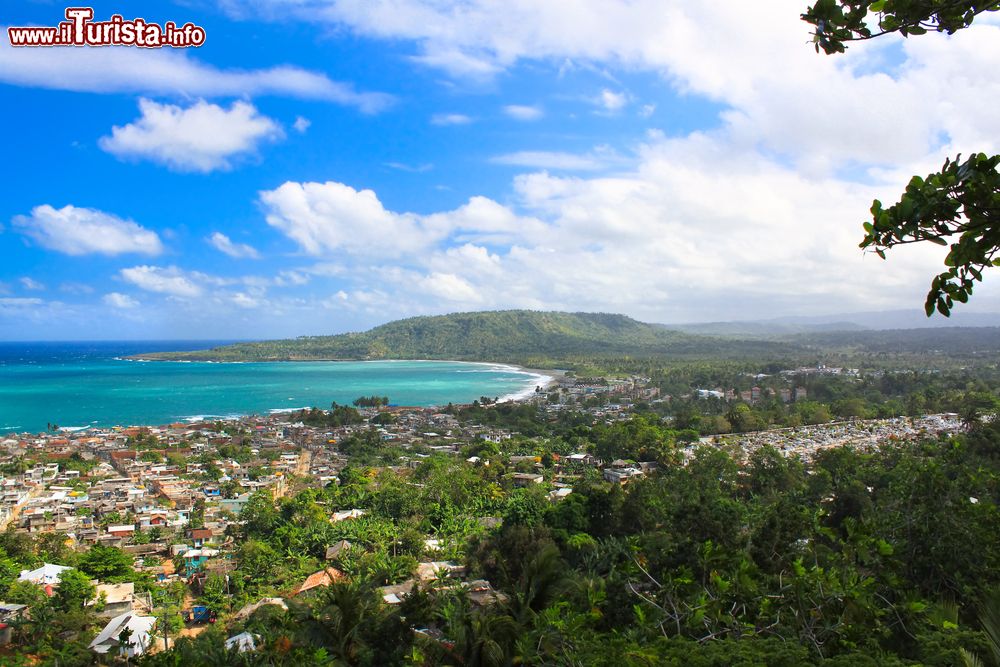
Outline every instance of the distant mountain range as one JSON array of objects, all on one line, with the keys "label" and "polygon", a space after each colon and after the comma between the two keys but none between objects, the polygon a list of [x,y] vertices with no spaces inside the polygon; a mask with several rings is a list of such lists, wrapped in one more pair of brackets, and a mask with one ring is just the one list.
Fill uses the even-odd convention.
[{"label": "distant mountain range", "polygon": [[1000,313],[972,313],[965,311],[955,311],[949,319],[938,315],[928,318],[921,309],[913,310],[870,311],[820,316],[790,316],[763,320],[668,324],[661,325],[666,329],[701,335],[720,336],[765,337],[786,336],[794,334],[841,331],[921,329],[928,328],[981,327],[1000,327]]},{"label": "distant mountain range", "polygon": [[198,351],[141,354],[137,358],[155,360],[269,361],[284,360],[435,359],[468,360],[525,363],[576,357],[648,356],[709,356],[740,357],[778,354],[788,351],[790,344],[759,340],[737,341],[706,337],[671,330],[659,325],[643,323],[623,315],[599,313],[574,313],[510,310],[464,313],[412,318],[391,322],[360,333],[304,337],[288,340],[242,343]]},{"label": "distant mountain range", "polygon": [[[502,362],[541,367],[586,367],[588,360],[661,359],[691,359],[796,360],[809,364],[832,355],[925,356],[978,357],[1000,353],[1000,328],[957,327],[908,329],[865,329],[862,323],[833,317],[827,322],[801,318],[750,323],[721,323],[687,326],[687,331],[678,331],[666,325],[644,323],[623,315],[600,313],[576,313],[511,310],[462,313],[405,319],[387,323],[364,332],[234,344],[204,350],[139,354],[133,358],[152,360],[245,361],[429,359]],[[890,313],[884,323],[898,321]]]}]

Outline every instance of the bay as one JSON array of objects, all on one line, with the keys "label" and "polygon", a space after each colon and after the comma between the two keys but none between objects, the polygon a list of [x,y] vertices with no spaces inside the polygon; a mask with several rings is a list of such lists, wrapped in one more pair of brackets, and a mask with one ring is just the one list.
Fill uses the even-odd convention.
[{"label": "bay", "polygon": [[469,402],[481,396],[508,398],[531,393],[537,385],[546,383],[548,377],[506,365],[443,361],[291,362],[238,363],[182,362],[139,362],[122,359],[129,355],[157,351],[202,349],[231,341],[131,341],[127,342],[35,343],[0,343],[0,432],[40,432],[52,423],[69,430],[92,426],[155,425],[202,418],[223,418],[316,406],[327,408],[333,400],[345,405],[362,395],[388,396],[393,405],[430,406]]}]

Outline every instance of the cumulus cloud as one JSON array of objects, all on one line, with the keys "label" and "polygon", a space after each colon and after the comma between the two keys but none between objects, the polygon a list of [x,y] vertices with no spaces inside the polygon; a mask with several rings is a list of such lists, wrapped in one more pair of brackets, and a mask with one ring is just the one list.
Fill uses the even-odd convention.
[{"label": "cumulus cloud", "polygon": [[281,231],[310,255],[321,256],[332,253],[369,257],[404,257],[425,251],[447,240],[505,242],[526,231],[542,225],[538,220],[518,216],[509,209],[485,197],[473,197],[464,205],[451,211],[422,215],[407,212],[399,213],[387,210],[372,190],[357,190],[345,184],[333,182],[319,183],[287,182],[275,190],[262,192],[260,196],[268,224]]},{"label": "cumulus cloud", "polygon": [[366,113],[374,113],[389,107],[395,101],[391,95],[375,92],[357,92],[350,83],[332,81],[324,74],[288,65],[252,70],[220,69],[201,62],[182,51],[123,47],[34,49],[9,47],[4,40],[0,40],[0,82],[23,86],[96,93],[132,93],[194,97],[277,95],[328,101],[356,107]]},{"label": "cumulus cloud", "polygon": [[[859,253],[860,215],[883,188],[894,192],[904,181],[893,176],[872,186],[806,173],[751,146],[734,152],[729,135],[719,132],[671,139],[654,133],[637,150],[629,167],[596,177],[560,176],[543,171],[516,176],[508,203],[477,196],[458,209],[423,215],[387,210],[372,191],[357,191],[340,183],[289,183],[261,197],[272,223],[308,253],[337,260],[347,267],[337,275],[357,283],[344,307],[396,315],[445,311],[458,307],[492,308],[509,307],[580,310],[620,310],[650,321],[668,321],[747,318],[791,312],[812,313],[879,308],[920,301],[927,280],[941,263],[940,248],[905,247],[887,263]],[[363,287],[378,283],[378,291]]]},{"label": "cumulus cloud", "polygon": [[306,132],[311,125],[311,121],[306,118],[301,116],[297,116],[293,124],[293,127],[298,133],[302,134]]},{"label": "cumulus cloud", "polygon": [[29,216],[18,216],[13,219],[14,228],[41,246],[62,253],[76,256],[90,254],[115,255],[129,253],[157,255],[164,251],[159,236],[153,231],[145,228],[130,220],[124,220],[113,215],[94,209],[75,207],[71,205],[56,209],[49,205],[42,205],[34,208]]},{"label": "cumulus cloud", "polygon": [[[600,156],[528,150],[495,157],[494,161],[540,171],[518,175],[501,200],[475,196],[458,209],[422,214],[386,209],[375,192],[338,183],[288,183],[260,195],[267,221],[330,272],[307,274],[331,282],[328,305],[386,316],[451,310],[459,306],[619,310],[650,321],[734,319],[793,312],[808,314],[919,304],[947,249],[910,246],[894,250],[887,263],[859,252],[860,225],[873,198],[895,198],[911,175],[936,170],[946,154],[1000,150],[995,128],[1000,125],[1000,25],[984,21],[955,35],[902,41],[892,37],[852,46],[844,56],[828,57],[814,53],[797,9],[784,3],[692,3],[679,0],[563,0],[504,3],[478,0],[227,0],[229,6],[345,26],[371,38],[411,40],[417,60],[459,76],[488,76],[527,61],[558,66],[572,60],[610,71],[653,71],[678,94],[714,103],[720,111],[687,136],[652,133],[623,160],[608,160],[599,173],[579,173]],[[612,83],[588,93],[599,113],[653,114],[653,105]],[[996,293],[986,284],[976,299]]]},{"label": "cumulus cloud", "polygon": [[[458,76],[504,71],[525,60],[556,65],[578,61],[603,67],[658,72],[679,94],[700,96],[723,106],[722,125],[734,128],[733,141],[756,143],[792,156],[801,168],[832,169],[845,162],[889,164],[914,161],[936,147],[945,136],[954,151],[991,150],[998,141],[995,130],[1000,109],[1000,85],[994,75],[1000,58],[1000,25],[986,19],[952,36],[902,40],[894,36],[852,45],[845,55],[829,57],[815,53],[808,43],[809,27],[799,19],[800,9],[783,3],[693,3],[682,0],[563,0],[505,3],[480,0],[227,0],[229,8],[346,27],[371,38],[410,40],[424,61]],[[593,100],[605,114],[621,109],[629,100],[623,92],[608,87]],[[881,52],[903,43],[905,64],[870,68]]]},{"label": "cumulus cloud", "polygon": [[507,105],[502,108],[506,115],[517,120],[526,121],[538,120],[544,116],[544,111],[540,108],[535,106],[519,105]]},{"label": "cumulus cloud", "polygon": [[463,125],[472,123],[472,118],[464,114],[456,113],[439,113],[433,115],[431,118],[431,123],[440,126]]},{"label": "cumulus cloud", "polygon": [[132,309],[136,308],[140,305],[138,301],[130,296],[119,292],[110,292],[112,293],[105,294],[102,300],[105,304],[118,309]]},{"label": "cumulus cloud", "polygon": [[628,103],[628,98],[627,94],[620,92],[616,92],[609,89],[603,89],[599,95],[594,100],[595,104],[608,112],[616,112],[625,107]]},{"label": "cumulus cloud", "polygon": [[357,190],[341,183],[303,183],[287,182],[275,190],[261,193],[261,201],[265,207],[267,223],[280,230],[297,243],[307,254],[318,255],[331,250],[344,250],[361,254],[398,256],[402,253],[415,251],[425,246],[428,240],[420,228],[417,215],[393,213],[385,209],[372,190]]},{"label": "cumulus cloud", "polygon": [[28,276],[20,277],[19,281],[22,286],[23,287],[28,290],[35,291],[42,291],[46,289],[44,284],[41,283]]},{"label": "cumulus cloud", "polygon": [[257,250],[253,247],[247,244],[239,243],[235,243],[226,235],[220,232],[215,232],[208,238],[208,242],[219,251],[233,258],[245,258],[256,259],[260,256]]},{"label": "cumulus cloud", "polygon": [[120,270],[120,277],[127,282],[147,291],[183,298],[194,298],[202,295],[203,289],[181,270],[175,266],[165,267],[142,265]]},{"label": "cumulus cloud", "polygon": [[201,100],[186,109],[141,98],[139,102],[141,117],[132,123],[112,129],[112,135],[101,138],[99,143],[102,149],[121,158],[146,159],[165,165],[175,170],[204,172],[230,168],[232,157],[254,152],[261,141],[281,139],[283,133],[279,125],[271,119],[258,113],[254,105],[240,101],[236,102],[228,109]]}]

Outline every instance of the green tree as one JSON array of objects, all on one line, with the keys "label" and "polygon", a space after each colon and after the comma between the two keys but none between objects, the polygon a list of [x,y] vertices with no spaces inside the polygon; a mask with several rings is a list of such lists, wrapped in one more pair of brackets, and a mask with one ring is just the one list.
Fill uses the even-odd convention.
[{"label": "green tree", "polygon": [[78,570],[73,569],[62,572],[52,600],[53,605],[58,609],[65,611],[77,610],[82,609],[84,603],[94,598],[95,588],[91,581],[89,576]]},{"label": "green tree", "polygon": [[126,580],[134,573],[132,566],[132,558],[120,549],[101,545],[94,545],[80,558],[78,566],[80,570],[90,576],[103,582],[118,582]]},{"label": "green tree", "polygon": [[[941,170],[924,178],[913,176],[898,203],[886,208],[876,199],[871,206],[872,220],[864,223],[865,236],[860,245],[885,259],[885,251],[897,245],[927,242],[950,247],[944,262],[947,269],[933,279],[925,303],[926,314],[930,317],[936,311],[948,317],[955,302],[967,303],[975,283],[981,281],[984,270],[1000,263],[995,257],[1000,249],[1000,156],[975,153],[963,161],[960,156],[946,160]],[[1000,0],[818,0],[801,17],[813,26],[815,48],[830,54],[844,52],[847,42],[871,39],[890,32],[905,36],[925,34],[929,30],[950,34],[967,27],[982,13],[1000,11]],[[871,28],[872,14],[876,17],[877,31]]]}]

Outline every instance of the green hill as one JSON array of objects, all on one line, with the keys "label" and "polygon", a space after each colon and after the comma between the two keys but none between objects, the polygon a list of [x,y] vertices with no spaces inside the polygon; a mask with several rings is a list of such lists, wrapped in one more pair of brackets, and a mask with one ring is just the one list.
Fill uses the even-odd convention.
[{"label": "green hill", "polygon": [[563,360],[580,357],[661,356],[739,356],[774,353],[796,348],[786,343],[724,340],[681,333],[615,314],[544,312],[511,310],[451,314],[442,316],[416,317],[387,323],[365,332],[237,344],[200,351],[136,355],[140,359],[238,361],[411,359],[442,359],[536,363],[542,360]]}]

